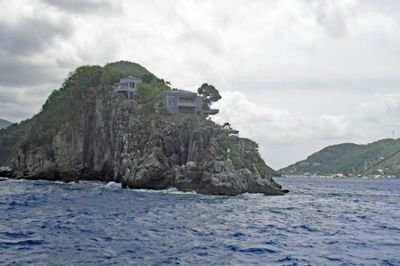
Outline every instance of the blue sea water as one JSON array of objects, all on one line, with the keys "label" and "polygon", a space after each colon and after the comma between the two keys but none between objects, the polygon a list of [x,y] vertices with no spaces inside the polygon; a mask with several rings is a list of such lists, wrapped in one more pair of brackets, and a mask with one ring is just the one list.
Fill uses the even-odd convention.
[{"label": "blue sea water", "polygon": [[267,197],[260,194],[245,194],[233,197],[223,196],[211,196],[179,192],[173,189],[158,191],[121,189],[119,184],[113,183],[82,182],[78,184],[68,184],[45,181],[9,180],[0,182],[0,264],[35,264],[58,265],[85,264],[105,265],[114,264],[219,264],[333,265],[346,264],[400,265],[400,179],[331,179],[298,177],[294,178],[276,178],[276,181],[292,191],[284,196]]}]

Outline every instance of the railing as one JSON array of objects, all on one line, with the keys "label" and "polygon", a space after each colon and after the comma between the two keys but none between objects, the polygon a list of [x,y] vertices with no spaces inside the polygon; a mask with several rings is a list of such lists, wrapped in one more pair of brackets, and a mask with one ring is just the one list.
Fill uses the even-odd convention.
[{"label": "railing", "polygon": [[138,89],[130,87],[123,88],[119,86],[114,89],[115,92],[123,91],[134,92]]},{"label": "railing", "polygon": [[183,102],[179,101],[177,105],[179,106],[196,107],[197,105],[197,103],[195,102]]}]

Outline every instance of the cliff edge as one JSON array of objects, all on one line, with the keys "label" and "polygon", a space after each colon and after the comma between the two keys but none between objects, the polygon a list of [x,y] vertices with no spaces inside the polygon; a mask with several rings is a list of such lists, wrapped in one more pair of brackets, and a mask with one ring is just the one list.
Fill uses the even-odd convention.
[{"label": "cliff edge", "polygon": [[[158,78],[139,65],[123,61],[102,66],[84,66],[71,73],[60,89],[53,92],[43,106],[42,111],[30,119],[10,126],[0,131],[0,175],[16,178],[58,180],[66,181],[93,180],[121,182],[124,187],[134,188],[161,189],[173,187],[183,191],[194,191],[205,194],[234,195],[246,192],[273,195],[282,195],[281,186],[274,181],[267,166],[258,153],[258,147],[256,143],[248,139],[232,136],[221,126],[208,119],[206,114],[171,114],[167,112],[162,99],[165,91],[171,90],[167,83]],[[128,75],[144,77],[133,97],[129,92],[115,92],[114,84],[122,77]]]}]

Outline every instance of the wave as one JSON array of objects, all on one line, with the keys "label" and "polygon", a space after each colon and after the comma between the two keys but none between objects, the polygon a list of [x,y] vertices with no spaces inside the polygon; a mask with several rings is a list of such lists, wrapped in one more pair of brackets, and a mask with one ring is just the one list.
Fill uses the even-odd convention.
[{"label": "wave", "polygon": [[157,193],[174,194],[186,194],[186,195],[190,194],[194,195],[198,193],[194,191],[190,191],[184,192],[185,191],[180,191],[176,188],[169,188],[167,189],[158,190],[152,189],[129,189],[129,190],[137,192],[153,193]]},{"label": "wave", "polygon": [[121,184],[113,181],[109,182],[104,186],[107,188],[121,188]]}]

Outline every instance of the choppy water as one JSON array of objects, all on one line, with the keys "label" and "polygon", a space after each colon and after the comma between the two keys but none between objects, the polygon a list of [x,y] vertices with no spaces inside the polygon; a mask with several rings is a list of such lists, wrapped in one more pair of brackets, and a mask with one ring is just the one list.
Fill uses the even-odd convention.
[{"label": "choppy water", "polygon": [[172,189],[160,192],[122,189],[118,184],[88,183],[66,184],[43,181],[21,181],[9,180],[0,182],[0,264],[44,264],[51,265],[94,264],[98,265],[119,264],[274,264],[284,265],[299,264],[363,264],[400,265],[400,179],[350,179],[276,178],[278,182],[291,190],[287,196],[269,197],[257,194],[246,194],[234,197],[209,196],[178,192]]}]

